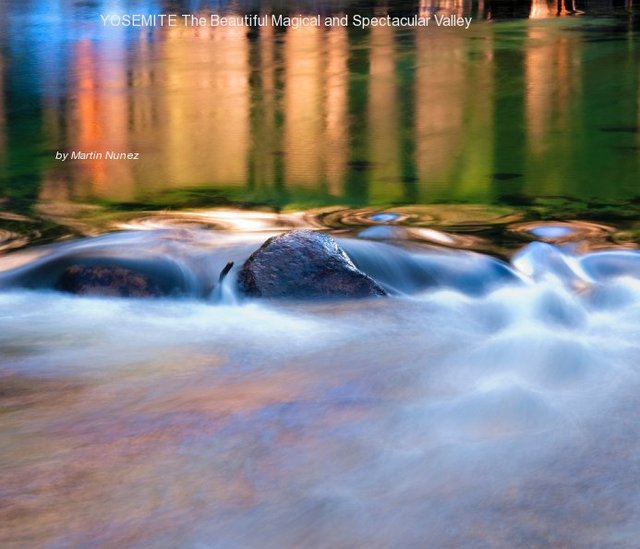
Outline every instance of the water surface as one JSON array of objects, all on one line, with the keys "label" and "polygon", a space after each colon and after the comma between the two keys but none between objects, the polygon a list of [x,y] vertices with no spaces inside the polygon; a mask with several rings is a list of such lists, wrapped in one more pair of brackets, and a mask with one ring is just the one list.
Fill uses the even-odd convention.
[{"label": "water surface", "polygon": [[[191,226],[173,227],[147,221],[119,233],[12,253],[0,260],[1,431],[0,460],[0,538],[5,546],[249,547],[462,546],[633,546],[639,535],[637,397],[640,384],[637,361],[640,326],[640,253],[603,244],[605,227],[558,225],[523,226],[520,230],[543,237],[524,246],[507,263],[485,254],[440,246],[399,233],[383,235],[364,231],[356,238],[339,238],[354,262],[394,294],[387,298],[326,303],[245,300],[234,289],[234,271],[222,282],[226,287],[179,298],[145,299],[91,298],[59,293],[36,285],[32,272],[54,273],[55,258],[92,254],[113,258],[154,256],[175,261],[194,276],[214,279],[229,258],[241,262],[274,228],[257,218],[263,230],[234,232]],[[448,233],[432,230],[427,235],[445,240]]]},{"label": "water surface", "polygon": [[[526,203],[547,198],[621,206],[638,197],[640,117],[638,19],[632,5],[618,8],[604,3],[577,4],[582,14],[556,18],[554,6],[536,1],[511,12],[501,2],[484,5],[400,2],[391,13],[458,13],[475,17],[469,30],[432,27],[419,29],[315,27],[285,30],[276,28],[117,28],[101,26],[99,14],[131,12],[271,13],[269,5],[235,4],[226,8],[208,3],[114,2],[83,3],[30,1],[19,4],[1,1],[2,35],[1,181],[6,209],[44,212],[61,203],[173,207],[239,202],[292,208],[337,204],[352,206],[443,202]],[[139,161],[92,160],[56,162],[56,151],[138,151]],[[327,14],[375,12],[373,5],[334,4],[313,8]]]},{"label": "water surface", "polygon": [[[392,13],[458,13],[475,17],[470,29],[313,29],[102,29],[98,14],[111,10],[265,13],[286,8],[282,3],[0,1],[0,543],[4,547],[528,547],[569,546],[634,547],[640,537],[638,397],[639,392],[640,272],[638,209],[640,97],[637,9],[630,3],[582,2],[557,4],[494,2],[393,2]],[[385,286],[389,299],[322,303],[246,300],[234,288],[238,266],[270,235],[301,227],[327,231],[339,240],[356,265]],[[180,294],[155,300],[84,297],[55,292],[55,278],[64,262],[86,257],[140,263],[184,277]],[[138,161],[56,161],[55,153],[92,150],[138,151]],[[387,12],[381,3],[329,2],[299,7],[329,14]],[[217,277],[230,260],[236,265],[221,285]]]}]

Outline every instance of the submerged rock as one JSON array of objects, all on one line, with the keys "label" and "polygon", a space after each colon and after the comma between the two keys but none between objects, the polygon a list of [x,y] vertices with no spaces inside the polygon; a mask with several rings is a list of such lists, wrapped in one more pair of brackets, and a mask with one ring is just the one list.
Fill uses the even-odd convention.
[{"label": "submerged rock", "polygon": [[238,284],[241,291],[248,296],[307,298],[361,298],[387,295],[385,291],[370,277],[358,270],[344,251],[333,238],[323,233],[309,230],[295,230],[269,239],[246,260],[238,275]]},{"label": "submerged rock", "polygon": [[98,265],[94,266],[82,265],[73,265],[64,269],[55,285],[56,289],[70,293],[82,295],[112,296],[121,297],[158,297],[164,294],[159,284],[145,274],[123,267],[115,265]]}]

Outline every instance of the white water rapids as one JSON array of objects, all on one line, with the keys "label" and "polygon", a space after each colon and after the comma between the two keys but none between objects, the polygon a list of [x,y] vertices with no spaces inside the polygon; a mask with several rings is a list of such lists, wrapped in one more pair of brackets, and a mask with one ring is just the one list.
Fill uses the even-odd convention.
[{"label": "white water rapids", "polygon": [[[142,231],[109,236],[0,257],[0,381],[0,539],[2,547],[94,547],[476,547],[565,546],[632,547],[640,537],[640,253],[626,250],[582,252],[533,241],[506,263],[481,254],[352,239],[340,240],[356,264],[395,294],[388,298],[325,303],[237,300],[231,274],[224,287],[205,292],[229,259],[240,263],[265,237],[249,239],[187,231]],[[86,298],[15,284],[42,278],[38,266],[68,253],[78,253],[80,248],[118,255],[127,249],[139,259],[160,254],[184,272],[193,296],[156,299]]]}]

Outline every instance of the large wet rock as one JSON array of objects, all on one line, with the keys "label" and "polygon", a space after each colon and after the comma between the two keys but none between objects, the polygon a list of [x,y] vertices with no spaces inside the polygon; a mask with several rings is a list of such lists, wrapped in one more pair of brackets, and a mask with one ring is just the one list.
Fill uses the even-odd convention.
[{"label": "large wet rock", "polygon": [[246,260],[238,275],[238,284],[241,291],[248,296],[306,298],[361,298],[387,295],[385,291],[373,280],[358,269],[334,239],[324,233],[307,230],[295,230],[269,239]]}]

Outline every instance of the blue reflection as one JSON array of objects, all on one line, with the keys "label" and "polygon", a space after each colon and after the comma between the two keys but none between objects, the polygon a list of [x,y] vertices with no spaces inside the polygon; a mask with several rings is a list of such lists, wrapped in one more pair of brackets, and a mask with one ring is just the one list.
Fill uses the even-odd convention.
[{"label": "blue reflection", "polygon": [[534,235],[540,238],[551,239],[561,238],[567,236],[571,234],[576,231],[571,227],[567,226],[553,225],[545,225],[530,229],[530,232]]},{"label": "blue reflection", "polygon": [[370,216],[370,219],[375,222],[382,223],[388,223],[392,222],[396,220],[400,217],[398,214],[390,213],[377,213]]}]

